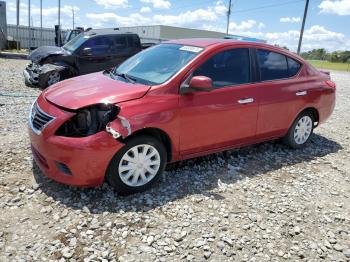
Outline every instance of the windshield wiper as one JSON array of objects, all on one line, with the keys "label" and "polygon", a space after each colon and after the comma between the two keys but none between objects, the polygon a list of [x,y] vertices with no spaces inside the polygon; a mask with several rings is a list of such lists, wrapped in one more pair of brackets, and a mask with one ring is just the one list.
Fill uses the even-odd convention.
[{"label": "windshield wiper", "polygon": [[125,79],[129,82],[132,83],[136,83],[136,79],[132,77],[131,77],[128,75],[127,74],[115,71],[112,71],[111,74],[121,77]]}]

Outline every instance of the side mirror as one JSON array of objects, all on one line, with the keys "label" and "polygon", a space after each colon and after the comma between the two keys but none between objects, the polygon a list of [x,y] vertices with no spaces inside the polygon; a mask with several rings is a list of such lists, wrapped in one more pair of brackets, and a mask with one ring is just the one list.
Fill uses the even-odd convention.
[{"label": "side mirror", "polygon": [[189,89],[191,90],[200,91],[204,91],[208,92],[212,90],[213,90],[212,79],[208,77],[204,76],[193,76],[189,83]]},{"label": "side mirror", "polygon": [[87,56],[91,56],[92,55],[92,51],[91,48],[84,48],[81,53],[82,55]]}]

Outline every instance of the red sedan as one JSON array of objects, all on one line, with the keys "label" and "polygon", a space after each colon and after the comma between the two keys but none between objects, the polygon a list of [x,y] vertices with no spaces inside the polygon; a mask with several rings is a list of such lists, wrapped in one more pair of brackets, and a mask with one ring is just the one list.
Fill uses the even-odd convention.
[{"label": "red sedan", "polygon": [[283,49],[268,44],[218,39],[186,39],[167,42],[140,52],[113,70],[86,75],[66,80],[56,84],[42,93],[33,105],[29,120],[29,131],[34,159],[45,175],[62,183],[79,186],[97,186],[106,179],[119,192],[125,194],[144,190],[149,187],[159,178],[167,163],[187,159],[233,148],[279,138],[293,148],[300,148],[307,143],[315,127],[326,120],[332,113],[335,103],[335,85],[327,74],[315,69],[300,57]]}]

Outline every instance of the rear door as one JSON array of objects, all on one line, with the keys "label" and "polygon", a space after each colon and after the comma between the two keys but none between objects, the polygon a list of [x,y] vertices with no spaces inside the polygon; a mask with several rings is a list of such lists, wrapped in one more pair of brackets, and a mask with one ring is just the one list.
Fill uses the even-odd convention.
[{"label": "rear door", "polygon": [[299,111],[305,103],[303,96],[308,96],[305,87],[306,78],[297,77],[302,65],[297,61],[282,54],[270,50],[262,49],[256,49],[257,61],[260,73],[260,81],[257,85],[260,99],[259,110],[257,125],[257,137],[258,139],[274,137],[282,135],[287,132],[290,125],[293,121]]},{"label": "rear door", "polygon": [[222,148],[236,144],[245,143],[255,136],[258,107],[258,99],[255,86],[252,82],[252,72],[249,49],[245,48],[237,48],[222,51],[215,54],[194,71],[193,76],[206,76],[212,79],[213,83],[215,89],[209,92],[194,92],[181,95],[180,100],[181,111],[180,130],[180,149],[183,156]]}]

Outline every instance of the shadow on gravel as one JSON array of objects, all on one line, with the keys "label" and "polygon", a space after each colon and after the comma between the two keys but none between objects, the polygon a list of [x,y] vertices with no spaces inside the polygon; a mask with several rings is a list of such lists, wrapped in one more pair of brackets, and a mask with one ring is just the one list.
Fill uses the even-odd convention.
[{"label": "shadow on gravel", "polygon": [[160,183],[154,186],[151,190],[125,197],[118,196],[111,187],[106,184],[98,188],[88,189],[74,188],[57,183],[45,177],[41,172],[37,166],[33,163],[33,172],[35,179],[43,193],[66,206],[75,209],[82,209],[86,212],[96,213],[111,212],[145,211],[160,207],[171,201],[173,201],[196,194],[209,196],[219,200],[224,198],[221,194],[212,192],[212,190],[226,184],[231,184],[248,177],[252,177],[265,174],[270,171],[278,170],[285,166],[295,165],[302,162],[306,163],[320,157],[336,152],[342,148],[341,145],[320,135],[314,134],[308,145],[304,149],[294,150],[288,148],[276,141],[258,144],[240,149],[231,150],[173,164],[168,167]]}]

